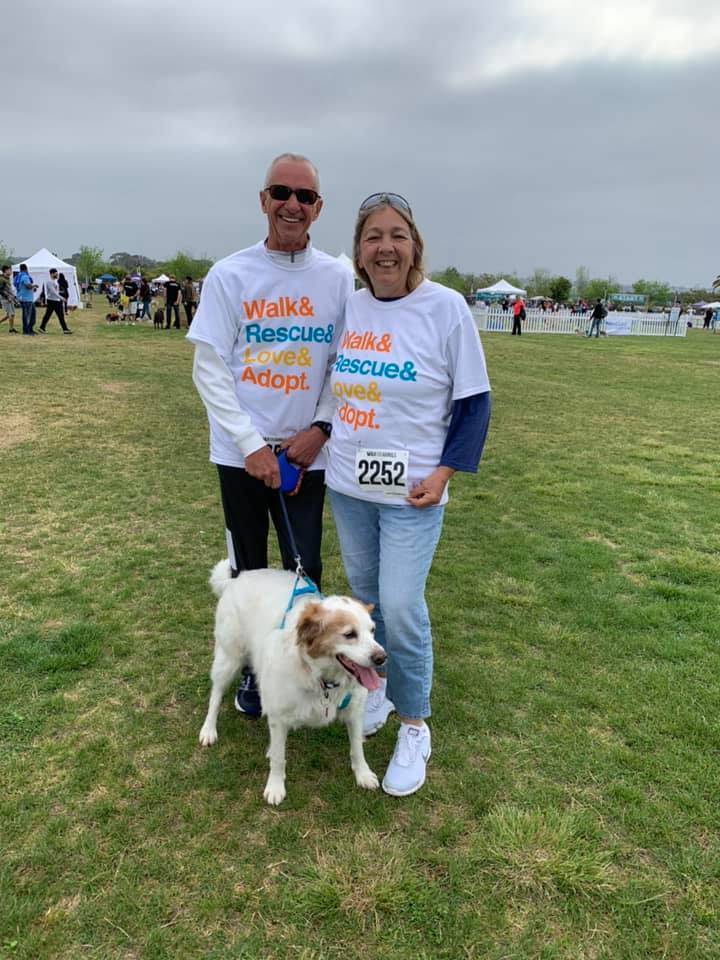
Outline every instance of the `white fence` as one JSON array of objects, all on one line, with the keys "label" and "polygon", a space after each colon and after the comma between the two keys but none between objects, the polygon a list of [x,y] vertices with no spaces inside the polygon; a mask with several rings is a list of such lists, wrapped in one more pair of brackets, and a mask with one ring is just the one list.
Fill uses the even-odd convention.
[{"label": "white fence", "polygon": [[[641,313],[611,312],[601,324],[601,332],[611,335],[658,336],[686,337],[686,316],[682,316],[676,321],[671,322],[668,315]],[[526,319],[522,321],[522,333],[533,333],[585,334],[591,323],[589,312],[584,315],[567,311],[554,312],[531,308],[527,312]],[[471,308],[479,330],[493,332],[511,332],[513,323],[512,312],[499,309],[482,310],[476,307]]]}]

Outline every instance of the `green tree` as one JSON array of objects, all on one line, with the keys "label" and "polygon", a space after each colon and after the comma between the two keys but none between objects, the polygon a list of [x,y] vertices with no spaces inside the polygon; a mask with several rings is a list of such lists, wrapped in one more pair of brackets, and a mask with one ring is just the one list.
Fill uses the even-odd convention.
[{"label": "green tree", "polygon": [[485,288],[486,287],[491,286],[501,278],[500,275],[485,272],[475,276],[475,289]]},{"label": "green tree", "polygon": [[610,276],[606,278],[595,278],[588,281],[585,290],[584,298],[588,300],[607,299],[609,294],[613,292],[617,289],[617,281],[615,277]]},{"label": "green tree", "polygon": [[585,298],[587,295],[587,288],[590,281],[589,272],[587,268],[583,266],[579,266],[576,271],[574,289],[576,297],[581,298]]},{"label": "green tree", "polygon": [[455,267],[449,267],[442,271],[431,273],[431,279],[436,282],[453,289],[464,294],[470,291],[466,291],[466,280]]},{"label": "green tree", "polygon": [[78,253],[74,258],[74,264],[81,278],[88,282],[94,279],[103,272],[104,261],[102,248],[82,245]]},{"label": "green tree", "polygon": [[183,278],[190,275],[193,279],[198,279],[204,276],[208,271],[212,265],[212,261],[206,257],[195,258],[192,254],[186,251],[178,250],[174,257],[159,265],[164,272],[169,275],[171,274],[178,278]]},{"label": "green tree", "polygon": [[665,283],[640,279],[633,284],[633,292],[645,295],[649,305],[664,305],[673,299],[673,294],[669,285]]},{"label": "green tree", "polygon": [[713,300],[715,295],[712,290],[704,288],[693,288],[684,292],[683,293],[680,298],[683,306],[688,306],[694,303],[703,301],[707,302]]},{"label": "green tree", "polygon": [[[550,272],[543,268],[536,268],[533,273],[528,279],[526,284],[527,288],[528,296],[532,297],[537,296],[549,297],[551,295],[550,290],[552,279]],[[518,286],[526,286],[519,283]]]},{"label": "green tree", "polygon": [[11,264],[14,258],[14,253],[13,249],[2,241],[0,241],[0,265],[5,264]]},{"label": "green tree", "polygon": [[550,286],[550,295],[554,301],[561,303],[565,303],[569,302],[572,285],[570,280],[562,276],[559,276],[552,279]]}]

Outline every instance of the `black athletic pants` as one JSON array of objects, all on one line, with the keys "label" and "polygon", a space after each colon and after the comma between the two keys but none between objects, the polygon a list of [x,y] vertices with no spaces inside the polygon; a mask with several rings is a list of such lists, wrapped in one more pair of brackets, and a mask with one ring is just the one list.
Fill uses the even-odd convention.
[{"label": "black athletic pants", "polygon": [[63,331],[68,329],[64,318],[64,302],[61,300],[56,300],[48,299],[46,302],[46,309],[39,327],[44,330],[52,314],[56,313]]},{"label": "black athletic pants", "polygon": [[179,306],[177,302],[172,304],[166,304],[165,312],[166,320],[165,328],[170,329],[171,310],[174,312],[174,328],[180,329],[180,321]]},{"label": "black athletic pants", "polygon": [[[269,523],[271,518],[276,531],[284,569],[294,571],[296,567],[279,499],[280,494],[249,475],[243,468],[218,465],[221,494],[226,526],[231,542],[227,545],[234,577],[241,571],[268,567],[268,545]],[[322,522],[325,489],[323,469],[305,472],[299,492],[292,496],[284,496],[293,533],[306,573],[320,589],[322,572],[321,554]],[[235,556],[230,555],[230,546]]]}]

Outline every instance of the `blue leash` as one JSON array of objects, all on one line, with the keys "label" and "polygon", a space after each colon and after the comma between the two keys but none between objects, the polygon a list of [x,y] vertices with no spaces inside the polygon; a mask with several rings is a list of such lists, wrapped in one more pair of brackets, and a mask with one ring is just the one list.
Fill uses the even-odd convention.
[{"label": "blue leash", "polygon": [[[293,557],[296,563],[296,574],[292,592],[281,622],[281,630],[285,627],[286,619],[293,606],[296,599],[301,596],[311,594],[317,594],[319,600],[324,598],[318,587],[306,573],[303,567],[301,557],[293,533],[288,514],[283,491],[278,489],[278,494]],[[339,705],[337,710],[343,710],[350,704],[352,693],[347,693]],[[326,698],[329,687],[325,686],[325,692]],[[304,586],[298,586],[302,582]]]},{"label": "blue leash", "polygon": [[[290,522],[283,492],[279,489],[278,494],[292,553],[296,564],[296,576],[292,592],[281,623],[281,628],[284,628],[286,619],[296,599],[301,596],[311,594],[317,594],[319,599],[323,598],[317,586],[306,573],[303,567],[301,557],[294,536]],[[304,586],[298,586],[302,582]]]}]

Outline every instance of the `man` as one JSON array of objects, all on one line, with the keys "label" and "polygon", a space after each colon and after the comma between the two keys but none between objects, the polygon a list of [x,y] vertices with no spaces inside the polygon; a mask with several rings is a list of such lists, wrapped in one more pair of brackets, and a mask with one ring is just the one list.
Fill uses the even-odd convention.
[{"label": "man", "polygon": [[593,330],[595,330],[595,337],[599,338],[601,322],[605,317],[607,313],[602,303],[601,299],[598,298],[590,316],[591,322],[588,334],[590,338],[593,336]]},{"label": "man", "polygon": [[[284,153],[271,163],[259,199],[268,229],[267,239],[216,262],[204,281],[201,300],[188,337],[195,345],[193,380],[207,409],[210,426],[210,458],[218,467],[228,550],[233,572],[267,567],[269,516],[276,530],[284,568],[295,569],[295,561],[281,511],[279,496],[280,476],[276,451],[284,448],[290,461],[306,470],[296,493],[285,500],[297,547],[307,574],[320,586],[322,515],[324,499],[324,451],[335,403],[329,388],[329,374],[345,302],[354,287],[351,272],[337,260],[313,248],[308,231],[322,210],[317,170],[305,156]],[[256,716],[261,710],[252,675],[248,674],[236,696],[236,709]]]},{"label": "man", "polygon": [[2,270],[0,274],[0,306],[4,311],[4,315],[0,320],[0,324],[8,320],[10,334],[18,334],[14,325],[15,309],[15,292],[12,281],[12,267],[7,264],[2,266]]},{"label": "man", "polygon": [[131,275],[126,275],[123,282],[123,294],[127,299],[127,307],[126,318],[129,318],[130,322],[134,323],[137,315],[137,310],[138,304],[137,300],[138,290],[138,285],[135,279]]},{"label": "man", "polygon": [[180,329],[179,303],[181,292],[181,286],[177,281],[175,275],[170,275],[169,280],[164,284],[166,299],[166,322],[165,329],[170,329],[170,322],[171,310],[174,311],[174,321],[173,325],[175,329]]},{"label": "man", "polygon": [[190,328],[194,312],[196,308],[197,300],[194,283],[191,276],[186,276],[182,286],[182,301],[186,316],[188,329]]},{"label": "man", "polygon": [[524,302],[521,295],[518,295],[514,300],[512,309],[513,315],[512,335],[521,335],[521,321],[525,318],[526,314]]},{"label": "man", "polygon": [[61,296],[58,281],[58,270],[52,267],[49,272],[49,278],[45,283],[45,287],[46,309],[40,325],[39,330],[42,334],[46,334],[46,327],[49,319],[54,312],[57,316],[64,334],[71,334],[71,332],[67,327],[64,315],[64,302]]},{"label": "man", "polygon": [[23,335],[35,336],[34,328],[36,317],[35,294],[37,287],[28,271],[27,265],[23,263],[19,268],[19,272],[13,280],[15,286],[17,298],[20,302],[22,313],[22,328]]}]

